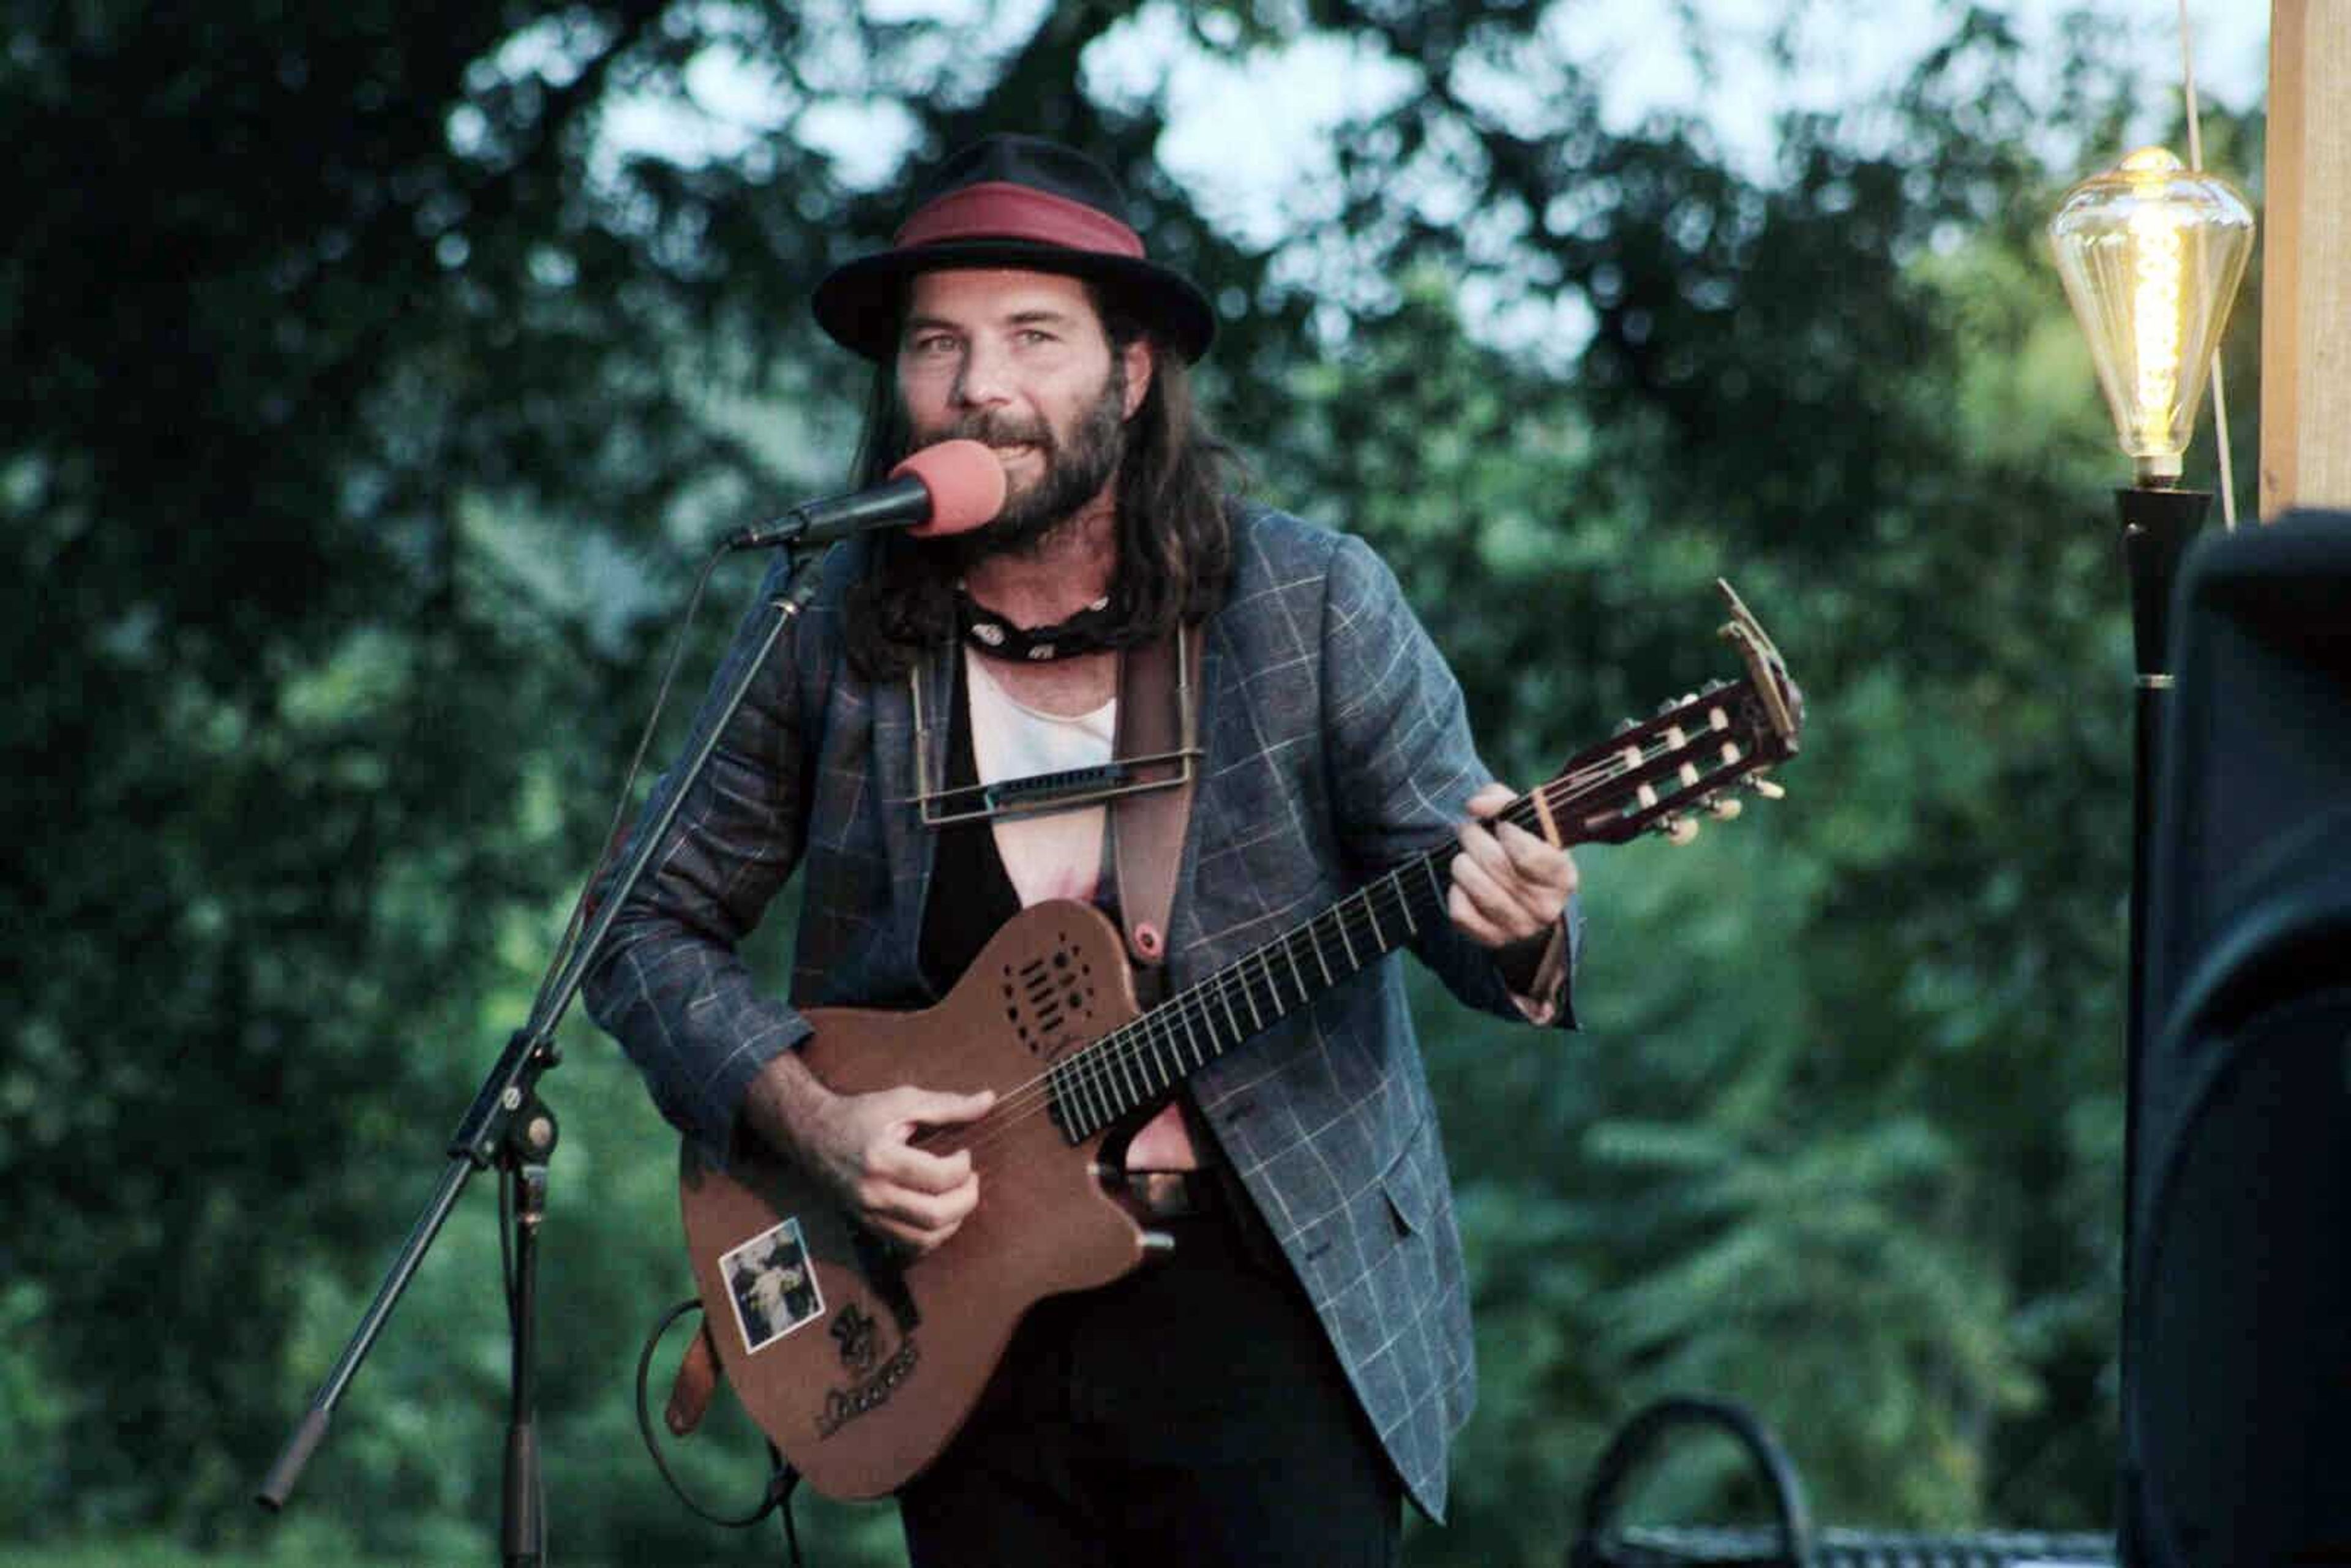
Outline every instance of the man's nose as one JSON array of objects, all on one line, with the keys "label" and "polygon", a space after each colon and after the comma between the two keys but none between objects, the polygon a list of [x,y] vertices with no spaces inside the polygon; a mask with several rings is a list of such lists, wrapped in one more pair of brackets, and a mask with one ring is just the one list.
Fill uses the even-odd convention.
[{"label": "man's nose", "polygon": [[1000,347],[976,342],[967,350],[954,390],[956,403],[968,408],[984,408],[1002,404],[1010,399],[1009,359]]}]

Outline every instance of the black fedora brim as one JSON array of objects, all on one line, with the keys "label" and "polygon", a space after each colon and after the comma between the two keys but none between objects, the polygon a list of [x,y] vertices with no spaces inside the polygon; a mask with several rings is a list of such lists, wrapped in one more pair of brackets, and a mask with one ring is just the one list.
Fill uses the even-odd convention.
[{"label": "black fedora brim", "polygon": [[869,360],[883,363],[895,356],[899,316],[907,280],[917,273],[946,268],[1004,267],[1068,275],[1106,285],[1188,362],[1198,361],[1215,337],[1215,316],[1203,292],[1177,273],[1150,261],[1030,240],[986,238],[939,242],[883,252],[848,262],[827,276],[817,287],[810,303],[820,326],[837,342]]}]

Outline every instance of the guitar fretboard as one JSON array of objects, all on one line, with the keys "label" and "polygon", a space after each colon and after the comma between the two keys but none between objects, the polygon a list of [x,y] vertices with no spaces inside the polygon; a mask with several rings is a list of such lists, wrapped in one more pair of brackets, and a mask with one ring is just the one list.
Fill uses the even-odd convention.
[{"label": "guitar fretboard", "polygon": [[[1432,922],[1445,922],[1454,844],[1447,843],[1397,867],[1294,930],[1231,963],[1052,1067],[1048,1074],[1052,1119],[1073,1145],[1163,1096],[1180,1080],[1417,936]],[[1499,818],[1558,844],[1617,841],[1703,801],[1762,761],[1753,747],[1766,722],[1750,683],[1717,687],[1576,759],[1559,777],[1504,807]]]},{"label": "guitar fretboard", "polygon": [[1444,864],[1455,852],[1449,846],[1407,862],[1330,907],[1312,920],[1219,969],[1056,1066],[1050,1073],[1053,1120],[1071,1145],[1079,1144],[1129,1113],[1158,1099],[1187,1075],[1413,939],[1434,920],[1443,920],[1447,883]]}]

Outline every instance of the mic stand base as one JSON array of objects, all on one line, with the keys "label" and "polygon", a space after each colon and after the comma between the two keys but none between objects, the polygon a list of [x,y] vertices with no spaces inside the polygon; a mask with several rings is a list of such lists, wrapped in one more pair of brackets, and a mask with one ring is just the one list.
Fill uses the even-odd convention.
[{"label": "mic stand base", "polygon": [[[511,1394],[503,1475],[502,1547],[505,1568],[539,1568],[544,1559],[544,1491],[535,1413],[535,1391],[538,1231],[546,1209],[549,1168],[544,1157],[553,1147],[557,1131],[552,1114],[534,1098],[517,1129],[544,1129],[543,1135],[510,1139],[501,1172],[515,1194],[512,1218],[513,1265]],[[523,1141],[529,1151],[517,1161],[511,1145]]]}]

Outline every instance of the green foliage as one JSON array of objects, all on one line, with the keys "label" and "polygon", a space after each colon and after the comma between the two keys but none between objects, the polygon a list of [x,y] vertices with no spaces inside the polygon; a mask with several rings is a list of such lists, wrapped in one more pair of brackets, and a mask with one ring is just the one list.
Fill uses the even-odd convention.
[{"label": "green foliage", "polygon": [[[1146,206],[1154,251],[1201,279],[1228,318],[1201,390],[1272,499],[1374,539],[1453,659],[1496,769],[1530,784],[1622,717],[1733,669],[1709,585],[1729,577],[1778,636],[1810,699],[1791,796],[1696,842],[1589,851],[1581,1034],[1549,1039],[1418,1002],[1461,1194],[1485,1374],[1447,1531],[1415,1530],[1415,1562],[1555,1563],[1592,1458],[1627,1413],[1669,1391],[1739,1396],[1783,1432],[1824,1519],[1864,1523],[2096,1525],[2109,1506],[2121,1112],[2116,1056],[2126,840],[2125,626],[2104,497],[2119,467],[2036,229],[2065,181],[2112,154],[2137,87],[2079,30],[2050,104],[2021,98],[2016,43],[1996,10],[1952,7],[1946,37],[1876,102],[1786,119],[1770,170],[1743,173],[1696,123],[1604,128],[1593,65],[1527,3],[1185,7],[1192,46],[1236,59],[1320,32],[1403,69],[1408,89],[1336,132],[1335,217],[1265,255],[1227,235],[1156,159],[1165,94],[1114,103],[1085,90],[1088,59],[1144,6],[1049,6],[1029,35],[980,49],[943,24],[833,6],[516,4],[467,7],[209,5],[189,17],[118,4],[12,7],[0,80],[13,243],[0,258],[0,485],[14,819],[27,825],[0,885],[16,957],[0,1077],[0,1412],[21,1458],[0,1486],[0,1542],[146,1529],[271,1560],[475,1560],[492,1552],[507,1364],[492,1183],[475,1183],[360,1375],[290,1515],[264,1530],[244,1499],[372,1294],[475,1084],[517,1023],[590,861],[700,542],[844,472],[858,377],[807,328],[805,293],[830,261],[887,238],[899,196],[844,172],[815,128],[847,99],[925,152],[995,127],[1049,131],[1102,153]],[[616,1051],[575,1019],[547,1094],[564,1120],[546,1238],[540,1407],[558,1553],[580,1561],[730,1562],[771,1550],[691,1520],[632,1450],[638,1343],[688,1282],[674,1237],[674,1144]],[[774,125],[709,160],[619,151],[602,132],[628,103],[675,95],[721,53],[770,82]],[[732,1509],[758,1489],[761,1449],[737,1417],[684,1446],[689,1483]],[[890,1513],[799,1504],[826,1563],[898,1562]],[[2252,453],[2252,297],[2229,341],[2237,451]],[[1720,1462],[1693,1464],[1661,1506],[1699,1511],[1737,1496]],[[2209,115],[2210,157],[2251,171],[2258,119]],[[705,618],[685,678],[695,683],[732,610]]]}]

